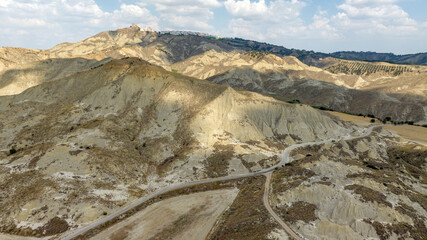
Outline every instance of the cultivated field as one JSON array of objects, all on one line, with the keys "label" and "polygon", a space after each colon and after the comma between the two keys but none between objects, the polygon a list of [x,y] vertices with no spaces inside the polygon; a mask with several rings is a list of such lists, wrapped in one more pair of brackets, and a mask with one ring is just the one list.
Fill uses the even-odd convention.
[{"label": "cultivated field", "polygon": [[405,72],[412,72],[413,70],[411,67],[403,65],[398,65],[383,63],[355,62],[357,61],[341,61],[339,63],[325,69],[333,73],[340,73],[360,75],[368,75],[379,72],[382,73],[391,74],[395,76],[399,75]]}]

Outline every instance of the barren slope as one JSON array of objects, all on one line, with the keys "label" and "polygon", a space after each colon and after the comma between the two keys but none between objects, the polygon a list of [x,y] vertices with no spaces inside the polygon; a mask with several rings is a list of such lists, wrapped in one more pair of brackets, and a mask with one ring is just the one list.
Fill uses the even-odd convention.
[{"label": "barren slope", "polygon": [[[319,55],[319,59],[312,59],[311,52],[295,53],[307,62],[313,62],[330,70],[326,71],[317,68],[307,66],[294,57],[277,57],[295,54],[291,51],[282,51],[275,46],[236,39],[216,39],[194,35],[177,35],[145,31],[136,26],[104,32],[77,43],[62,43],[46,51],[7,48],[0,49],[0,69],[19,68],[22,64],[46,58],[67,58],[76,57],[100,60],[108,58],[138,57],[169,70],[176,70],[187,75],[210,80],[249,90],[295,98],[311,105],[319,105],[345,112],[371,114],[381,118],[390,117],[396,121],[413,121],[421,123],[427,122],[427,71],[425,66],[396,65],[385,63],[372,63],[337,60]],[[20,78],[6,79],[11,87],[3,90],[3,94],[17,93],[36,83],[26,84],[27,80],[21,76]],[[272,52],[279,55],[266,54]],[[10,88],[21,89],[16,91]],[[352,71],[347,71],[348,66]],[[358,64],[359,68],[353,68]]]},{"label": "barren slope", "polygon": [[427,189],[426,185],[427,149],[421,146],[393,144],[387,136],[388,132],[384,131],[363,139],[346,142],[342,141],[322,146],[300,149],[294,152],[294,158],[299,160],[273,174],[272,194],[270,200],[283,220],[291,224],[293,229],[309,239],[425,239],[427,231],[427,205],[425,199]]},{"label": "barren slope", "polygon": [[[228,87],[171,73],[135,58],[115,60],[96,68],[53,81],[40,84],[17,95],[0,97],[0,155],[0,209],[8,209],[0,213],[0,230],[8,232],[23,234],[53,234],[97,219],[138,198],[167,185],[199,179],[255,171],[277,164],[279,151],[286,145],[301,141],[308,141],[353,133],[357,128],[352,125],[343,123],[309,107],[284,103],[258,94],[234,90]],[[9,149],[16,149],[16,153],[9,155]]]},{"label": "barren slope", "polygon": [[403,121],[426,121],[427,117],[426,77],[427,71],[412,73],[404,73],[398,76],[383,75],[379,74],[363,77],[355,75],[333,74],[318,68],[307,66],[294,57],[286,57],[282,58],[269,54],[257,52],[250,52],[243,54],[235,52],[217,52],[212,50],[200,55],[194,56],[184,61],[172,65],[170,69],[192,76],[235,87],[267,94],[273,94],[299,100],[310,105],[323,106],[345,112],[371,114],[381,118],[390,117],[394,120]]}]

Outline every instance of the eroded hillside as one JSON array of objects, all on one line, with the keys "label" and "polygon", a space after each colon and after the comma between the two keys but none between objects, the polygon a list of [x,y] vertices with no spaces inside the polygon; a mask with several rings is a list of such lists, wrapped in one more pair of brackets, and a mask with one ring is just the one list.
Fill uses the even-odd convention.
[{"label": "eroded hillside", "polygon": [[[274,94],[291,99],[296,99],[307,104],[325,107],[345,112],[368,114],[374,115],[382,119],[390,117],[395,121],[413,121],[423,125],[427,120],[426,78],[427,71],[425,66],[396,65],[385,63],[370,63],[341,60],[315,54],[282,50],[276,46],[243,40],[215,38],[192,34],[184,35],[146,31],[135,26],[101,33],[77,43],[66,43],[60,44],[49,50],[31,50],[11,48],[2,48],[0,52],[0,94],[16,94],[42,81],[36,76],[44,73],[36,69],[43,68],[43,60],[55,58],[80,58],[104,61],[110,58],[137,57],[169,70],[231,86],[268,94]],[[285,55],[295,55],[306,62],[326,69],[307,66],[295,57]],[[65,72],[80,72],[77,68],[69,68]],[[60,66],[50,72],[64,72]],[[83,66],[80,71],[89,69]],[[94,61],[88,65],[97,65]]]},{"label": "eroded hillside", "polygon": [[[235,90],[229,87],[172,73],[135,58],[110,61],[102,66],[59,79],[40,84],[17,95],[0,97],[1,116],[0,149],[3,149],[0,168],[1,190],[1,209],[9,209],[1,213],[1,231],[23,234],[51,234],[95,220],[138,198],[168,185],[200,179],[259,171],[277,164],[281,151],[285,146],[299,142],[330,138],[334,136],[356,134],[358,127],[340,121],[304,105],[292,105],[254,93]],[[56,225],[63,227],[52,230]]]},{"label": "eroded hillside", "polygon": [[281,217],[288,222],[304,236],[310,239],[425,239],[427,230],[426,174],[427,160],[427,149],[423,146],[398,144],[383,131],[377,132],[367,138],[347,142],[342,141],[321,146],[317,146],[299,149],[293,153],[294,158],[299,159],[273,174],[272,193],[270,200]]},{"label": "eroded hillside", "polygon": [[372,114],[380,118],[389,117],[398,121],[426,121],[427,91],[427,68],[419,68],[419,72],[405,72],[396,77],[392,74],[383,74],[379,73],[367,76],[336,74],[317,68],[307,66],[294,57],[287,57],[281,58],[275,55],[257,52],[240,53],[234,52],[218,52],[212,50],[203,54],[192,57],[184,61],[172,65],[170,69],[195,77],[209,80],[218,83],[267,94],[271,94],[298,100],[309,105],[322,106],[339,111],[357,114]]}]

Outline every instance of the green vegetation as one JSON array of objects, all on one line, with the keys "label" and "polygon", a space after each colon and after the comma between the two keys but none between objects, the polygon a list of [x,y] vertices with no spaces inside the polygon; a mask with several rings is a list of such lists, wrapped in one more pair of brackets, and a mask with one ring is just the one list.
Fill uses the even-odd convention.
[{"label": "green vegetation", "polygon": [[286,102],[293,104],[299,103],[301,102],[297,99],[294,99]]},{"label": "green vegetation", "polygon": [[260,59],[269,54],[269,53],[264,51],[252,50],[253,51],[249,51],[245,53],[247,55],[251,57],[252,58]]},{"label": "green vegetation", "polygon": [[335,111],[334,110],[327,107],[321,106],[311,106],[316,109],[331,111]]},{"label": "green vegetation", "polygon": [[348,61],[343,61],[326,69],[327,70],[333,73],[342,73],[356,75],[368,75],[379,72],[386,73],[397,76],[405,72],[412,72],[413,70],[407,66],[391,65],[385,65],[369,63],[365,63]]},{"label": "green vegetation", "polygon": [[178,73],[180,72],[176,69],[174,69],[171,70],[173,73],[180,74],[182,73]]}]

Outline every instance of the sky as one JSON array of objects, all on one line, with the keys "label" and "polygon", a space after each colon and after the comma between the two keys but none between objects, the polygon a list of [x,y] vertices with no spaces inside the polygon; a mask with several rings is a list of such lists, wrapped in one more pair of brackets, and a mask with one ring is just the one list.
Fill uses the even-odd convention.
[{"label": "sky", "polygon": [[224,37],[237,37],[271,43],[289,48],[312,50],[328,53],[338,51],[370,51],[403,54],[427,52],[427,0],[49,0],[0,0],[0,46],[48,49],[62,42],[77,42],[103,31],[112,30],[136,24],[143,28],[149,26],[155,30],[186,30],[202,32]]}]

